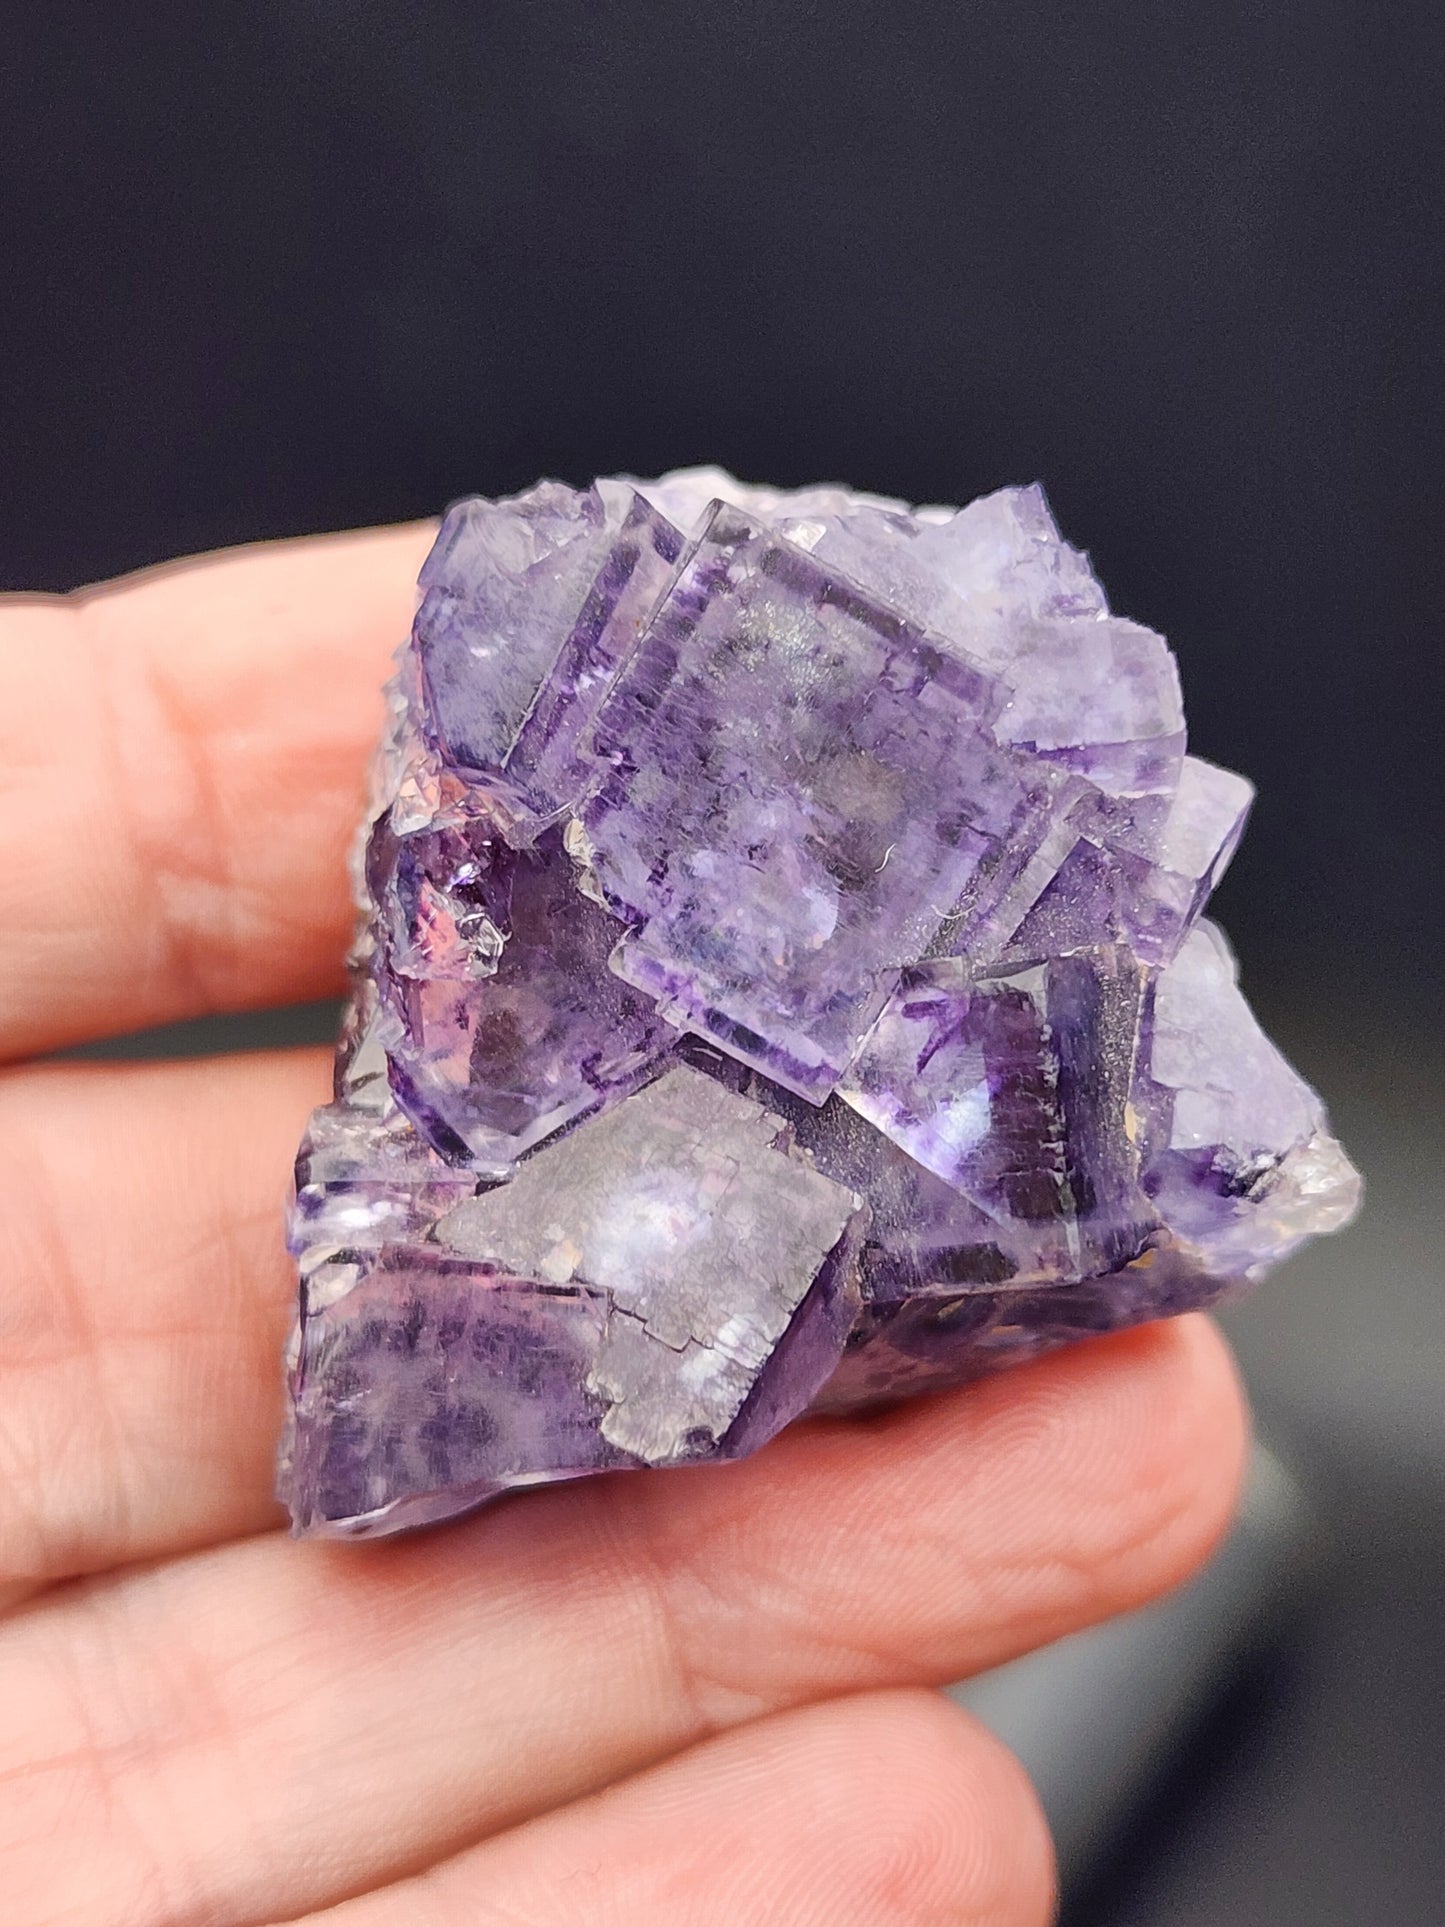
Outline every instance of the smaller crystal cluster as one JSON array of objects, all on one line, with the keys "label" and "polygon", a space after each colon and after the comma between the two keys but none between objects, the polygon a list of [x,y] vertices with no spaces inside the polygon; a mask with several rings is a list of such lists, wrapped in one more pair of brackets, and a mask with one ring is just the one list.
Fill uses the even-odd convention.
[{"label": "smaller crystal cluster", "polygon": [[1005,489],[956,513],[825,488],[778,494],[700,470],[457,504],[424,567],[415,629],[400,656],[356,875],[363,920],[333,1102],[313,1115],[298,1158],[290,1237],[301,1279],[280,1487],[301,1532],[374,1533],[444,1517],[509,1488],[607,1470],[737,1458],[807,1410],[842,1412],[953,1383],[1077,1338],[1209,1303],[1355,1211],[1360,1185],[1312,1092],[1263,1036],[1241,995],[1227,942],[1200,914],[1236,846],[1252,796],[1244,779],[1187,754],[1177,670],[1162,637],[1110,612],[1085,556],[1063,543],[1038,488]]}]

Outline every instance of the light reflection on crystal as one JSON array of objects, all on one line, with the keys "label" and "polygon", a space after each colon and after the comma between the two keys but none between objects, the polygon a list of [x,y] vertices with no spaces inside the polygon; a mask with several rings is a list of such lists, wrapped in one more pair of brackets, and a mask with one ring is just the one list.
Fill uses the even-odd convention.
[{"label": "light reflection on crystal", "polygon": [[299,1156],[289,1235],[302,1277],[281,1485],[299,1531],[369,1534],[447,1516],[510,1487],[631,1467],[739,1456],[807,1409],[844,1411],[974,1376],[1074,1339],[1213,1302],[1355,1211],[1360,1188],[1315,1096],[1257,1029],[1222,935],[1199,917],[1238,840],[1252,795],[1245,780],[1186,755],[1177,670],[1161,637],[1112,614],[1083,554],[1061,541],[1040,489],[1004,489],[956,512],[832,489],[748,490],[717,469],[456,505],[425,567],[414,637],[399,659],[356,878],[362,919],[334,1102],[314,1115]]}]

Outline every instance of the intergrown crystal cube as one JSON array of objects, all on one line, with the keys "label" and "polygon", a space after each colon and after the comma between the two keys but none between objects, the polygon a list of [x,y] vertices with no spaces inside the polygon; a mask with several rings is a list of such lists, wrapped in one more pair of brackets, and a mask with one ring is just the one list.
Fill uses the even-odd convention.
[{"label": "intergrown crystal cube", "polygon": [[808,1410],[845,1411],[966,1378],[1076,1338],[1212,1302],[1355,1210],[1360,1185],[1311,1091],[1264,1038],[1239,992],[1228,945],[1200,915],[1238,840],[1252,795],[1245,780],[1186,754],[1177,670],[1162,637],[1112,614],[1084,556],[1061,541],[1039,489],[1006,489],[955,513],[827,490],[752,491],[709,469],[457,505],[443,521],[395,680],[357,875],[362,921],[334,1101],[313,1117],[298,1160],[290,1239],[302,1277],[280,1483],[299,1531],[370,1533],[444,1517],[512,1487],[599,1472],[738,1457]]}]

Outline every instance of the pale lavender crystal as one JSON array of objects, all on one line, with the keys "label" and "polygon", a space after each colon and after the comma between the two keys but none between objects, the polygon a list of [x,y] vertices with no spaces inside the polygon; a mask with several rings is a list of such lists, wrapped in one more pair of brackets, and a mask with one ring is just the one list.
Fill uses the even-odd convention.
[{"label": "pale lavender crystal", "polygon": [[1152,1215],[1138,1188],[1139,1146],[1129,1115],[1145,986],[1144,971],[1129,951],[1101,948],[1021,966],[992,966],[976,972],[958,958],[911,967],[858,1053],[839,1094],[902,1151],[1007,1231],[1032,1226],[1037,1268],[1048,1272],[1105,1270],[1120,1254],[1115,1233],[1125,1230],[1125,1256],[1137,1226]]},{"label": "pale lavender crystal", "polygon": [[957,512],[829,488],[776,493],[701,470],[457,505],[425,567],[414,635],[399,659],[356,877],[363,918],[333,1102],[314,1114],[299,1155],[289,1231],[302,1282],[280,1482],[299,1531],[370,1533],[445,1517],[509,1488],[605,1471],[738,1457],[807,1410],[845,1411],[960,1380],[1086,1335],[1209,1303],[1354,1212],[1360,1186],[1315,1097],[1261,1034],[1239,992],[1227,944],[1199,915],[1236,845],[1252,795],[1245,780],[1186,755],[1176,668],[1161,637],[1111,614],[1085,557],[1062,541],[1039,489],[1005,489]]},{"label": "pale lavender crystal", "polygon": [[609,1446],[599,1430],[607,1403],[587,1387],[590,1366],[606,1322],[605,1306],[585,1291],[539,1287],[537,1280],[492,1273],[429,1244],[387,1247],[327,1264],[303,1282],[301,1319],[291,1374],[294,1410],[282,1466],[285,1487],[297,1529],[328,1533],[391,1530],[445,1516],[508,1487],[628,1465],[628,1455]]},{"label": "pale lavender crystal", "polygon": [[342,1251],[378,1247],[425,1231],[440,1212],[474,1193],[477,1180],[471,1173],[440,1158],[396,1106],[379,1116],[341,1101],[314,1111],[297,1157],[291,1225],[293,1239],[302,1252],[330,1246]]},{"label": "pale lavender crystal", "polygon": [[424,685],[425,728],[448,763],[474,770],[505,769],[539,689],[573,625],[630,505],[632,492],[608,485],[581,493],[545,481],[508,504],[469,500],[450,509],[419,579],[424,592],[413,632]]},{"label": "pale lavender crystal", "polygon": [[809,556],[734,511],[717,510],[599,714],[594,741],[603,772],[581,811],[594,873],[609,907],[630,926],[614,964],[679,1026],[705,1035],[798,1093],[820,1100],[832,1089],[882,1007],[900,966],[927,951],[948,918],[992,899],[1011,860],[1024,860],[1068,809],[1068,783],[998,743],[990,730],[1007,697],[1003,688]]},{"label": "pale lavender crystal", "polygon": [[[893,1262],[874,1269],[876,1282],[839,1368],[817,1408],[843,1412],[891,1395],[949,1384],[1082,1336],[1205,1305],[1258,1276],[1308,1238],[1342,1228],[1358,1208],[1361,1181],[1329,1131],[1322,1102],[1264,1036],[1238,989],[1233,957],[1219,929],[1202,922],[1151,987],[1141,1026],[1140,1061],[1131,1080],[1142,1209],[1114,1264],[1082,1276],[1062,1269],[1047,1290],[1022,1273],[978,1277],[977,1243],[954,1249],[938,1242],[952,1217],[916,1188],[899,1207],[896,1169],[876,1192],[873,1234]],[[854,1161],[830,1145],[818,1158],[823,1168],[846,1173]],[[964,1236],[976,1239],[975,1225],[965,1220]]]},{"label": "pale lavender crystal", "polygon": [[1002,490],[956,513],[931,511],[917,517],[866,506],[818,515],[807,500],[786,512],[781,526],[803,539],[816,555],[884,594],[890,605],[953,643],[1010,685],[1010,700],[1000,721],[999,736],[1086,775],[1110,794],[1168,794],[1184,750],[1184,719],[1176,667],[1161,636],[1111,615],[1084,556],[1061,541],[1040,488]]},{"label": "pale lavender crystal", "polygon": [[631,659],[653,612],[673,578],[684,546],[681,534],[641,496],[632,495],[626,515],[547,678],[521,728],[506,767],[509,775],[525,785],[539,808],[548,812],[575,803],[590,783],[595,765],[591,750],[591,727],[621,668]]},{"label": "pale lavender crystal", "polygon": [[330,1253],[305,1272],[287,1472],[301,1523],[313,1529],[396,1527],[430,1515],[432,1483],[473,1500],[515,1484],[617,1468],[735,1456],[764,1442],[824,1385],[861,1305],[852,1277],[863,1203],[789,1147],[782,1120],[693,1068],[679,1064],[630,1100],[543,1148],[506,1183],[458,1201],[414,1241]]},{"label": "pale lavender crystal", "polygon": [[[717,1454],[757,1388],[794,1316],[821,1280],[848,1273],[847,1255],[860,1227],[862,1200],[790,1149],[783,1120],[692,1067],[679,1064],[630,1100],[539,1152],[507,1183],[454,1208],[435,1228],[438,1240],[483,1266],[534,1277],[544,1285],[586,1289],[608,1310],[590,1370],[590,1385],[608,1404],[600,1435],[646,1464]],[[840,1346],[852,1317],[846,1308],[835,1333]],[[812,1389],[819,1390],[832,1362],[823,1362]]]},{"label": "pale lavender crystal", "polygon": [[1163,965],[1173,957],[1227,867],[1241,836],[1254,793],[1246,779],[1191,756],[1184,757],[1173,796],[1123,799],[1094,796],[1085,800],[1071,819],[1079,838],[1009,940],[1009,949],[1021,956],[1050,955],[1105,939],[1128,944],[1143,963]]},{"label": "pale lavender crystal", "polygon": [[1357,1207],[1360,1183],[1328,1129],[1324,1105],[1261,1030],[1239,989],[1235,959],[1221,930],[1201,921],[1155,987],[1149,1059],[1140,1097],[1151,1114],[1151,1153],[1145,1183],[1176,1239],[1201,1270],[1253,1279],[1308,1237],[1343,1226]]}]

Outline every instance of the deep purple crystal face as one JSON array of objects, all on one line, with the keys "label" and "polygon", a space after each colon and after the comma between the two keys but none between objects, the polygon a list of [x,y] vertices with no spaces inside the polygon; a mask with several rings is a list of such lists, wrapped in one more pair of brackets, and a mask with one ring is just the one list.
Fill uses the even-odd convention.
[{"label": "deep purple crystal face", "polygon": [[1245,780],[1186,754],[1177,670],[1162,638],[1112,614],[1084,556],[1061,541],[1039,489],[1007,489],[954,513],[824,489],[754,491],[713,469],[459,504],[444,519],[394,683],[357,881],[363,920],[333,1102],[314,1115],[299,1154],[289,1236],[302,1278],[280,1485],[299,1531],[367,1534],[443,1518],[517,1485],[740,1456],[807,1410],[845,1411],[975,1376],[1075,1339],[1212,1302],[1355,1210],[1360,1185],[1313,1094],[1262,1035],[1240,993],[1228,944],[1200,915],[1238,840],[1252,795]]},{"label": "deep purple crystal face", "polygon": [[676,1034],[647,1000],[607,969],[617,929],[603,908],[578,896],[560,828],[546,828],[527,848],[511,849],[496,822],[482,817],[460,831],[394,837],[384,818],[371,838],[373,889],[393,914],[378,932],[378,989],[397,1041],[390,1054],[390,1082],[399,1105],[437,1149],[471,1163],[479,1176],[505,1177],[519,1154],[621,1092],[637,1087],[673,1048]]}]

